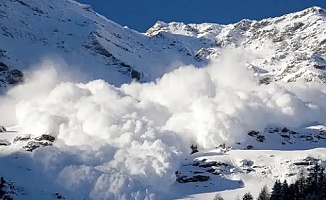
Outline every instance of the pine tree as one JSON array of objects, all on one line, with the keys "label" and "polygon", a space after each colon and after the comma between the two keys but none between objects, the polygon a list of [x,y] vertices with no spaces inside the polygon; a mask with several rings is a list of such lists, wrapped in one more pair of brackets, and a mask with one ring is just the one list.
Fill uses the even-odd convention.
[{"label": "pine tree", "polygon": [[270,196],[267,186],[265,185],[261,190],[258,196],[257,200],[269,200]]},{"label": "pine tree", "polygon": [[251,192],[246,193],[243,197],[243,200],[253,200],[253,196],[249,193]]},{"label": "pine tree", "polygon": [[289,194],[289,186],[286,180],[284,180],[282,184],[281,193],[281,199],[279,200],[284,200],[291,199],[291,196]]},{"label": "pine tree", "polygon": [[298,199],[304,199],[306,191],[306,178],[305,174],[303,170],[302,169],[299,173],[298,179],[296,180],[294,184],[296,185],[296,190],[297,188],[296,194],[295,194]]},{"label": "pine tree", "polygon": [[[305,195],[306,197],[309,193],[309,196],[315,196],[312,194],[316,194],[317,185],[319,184],[318,175],[319,172],[321,167],[317,163],[312,169],[308,175],[306,179],[306,184]],[[314,197],[310,197],[308,198],[312,198]]]},{"label": "pine tree", "polygon": [[324,168],[320,166],[320,167],[317,173],[317,180],[316,191],[318,195],[319,198],[322,199],[326,199],[326,173],[325,168]]},{"label": "pine tree", "polygon": [[276,180],[272,189],[272,194],[271,192],[270,200],[280,200],[282,197],[282,185],[280,181],[281,180]]},{"label": "pine tree", "polygon": [[[310,172],[309,174],[305,175],[304,171],[300,171],[300,172],[295,182],[289,185],[285,180],[282,184],[278,179],[274,184],[269,200],[326,200],[326,173],[324,168],[320,166],[316,165]],[[267,200],[267,198],[263,198],[263,193],[264,187],[259,195],[258,200]]]},{"label": "pine tree", "polygon": [[286,196],[288,199],[292,199],[296,200],[297,199],[296,194],[296,190],[297,190],[295,185],[294,184],[290,184],[292,185],[289,185],[289,188],[287,193]]},{"label": "pine tree", "polygon": [[305,198],[305,200],[322,200],[317,196],[319,195],[313,194],[308,194]]}]

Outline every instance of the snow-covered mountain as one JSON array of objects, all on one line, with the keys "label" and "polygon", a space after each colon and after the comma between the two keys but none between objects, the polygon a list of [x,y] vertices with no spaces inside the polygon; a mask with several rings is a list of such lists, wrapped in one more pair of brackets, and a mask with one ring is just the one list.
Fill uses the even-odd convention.
[{"label": "snow-covered mountain", "polygon": [[[314,7],[295,13],[275,18],[271,18],[259,21],[249,20],[243,20],[235,24],[226,25],[210,24],[186,24],[174,22],[167,24],[163,22],[158,22],[144,34],[123,27],[101,16],[93,11],[90,6],[77,3],[73,1],[53,0],[50,4],[46,1],[20,0],[0,1],[1,38],[0,61],[11,69],[23,70],[39,63],[44,59],[51,57],[58,57],[62,59],[69,65],[78,66],[78,69],[88,75],[87,79],[103,78],[111,83],[118,85],[130,81],[134,69],[133,76],[147,81],[154,80],[175,67],[175,63],[190,64],[201,67],[208,59],[218,57],[222,50],[228,48],[241,47],[253,53],[254,57],[248,61],[248,65],[260,78],[261,82],[267,83],[271,81],[283,80],[288,82],[302,79],[313,81],[325,82],[325,48],[326,42],[325,12],[322,8]],[[7,70],[1,70],[6,71],[2,76],[1,86],[13,82],[7,75],[13,73]],[[10,75],[14,77],[18,75]]]},{"label": "snow-covered mountain", "polygon": [[[326,84],[326,10],[314,7],[295,13],[259,21],[245,20],[230,25],[169,23],[158,22],[145,33],[139,33],[117,24],[94,12],[91,7],[69,0],[9,0],[0,2],[0,87],[9,88],[0,99],[0,162],[0,192],[17,199],[212,199],[217,191],[227,199],[233,199],[249,191],[255,195],[264,184],[270,186],[277,179],[292,180],[301,168],[308,168],[317,163],[326,166]],[[197,146],[199,152],[190,155],[192,145]],[[130,82],[135,78],[140,82]]]},{"label": "snow-covered mountain", "polygon": [[[152,36],[163,32],[167,34],[178,34],[195,39],[188,41],[181,41],[186,48],[190,50],[191,54],[195,52],[195,59],[202,60],[218,57],[221,51],[226,48],[241,47],[249,51],[257,53],[257,57],[248,62],[248,66],[253,68],[253,69],[261,79],[262,82],[282,80],[289,82],[294,81],[301,78],[307,81],[314,81],[325,82],[325,76],[324,72],[325,66],[325,23],[326,11],[317,7],[313,7],[303,11],[286,15],[281,17],[265,19],[260,21],[247,20],[243,20],[235,24],[226,25],[208,24],[192,24],[174,23],[166,24],[160,21],[147,31],[147,35]],[[193,49],[194,40],[200,41],[200,49]],[[264,53],[259,54],[260,51]]]}]

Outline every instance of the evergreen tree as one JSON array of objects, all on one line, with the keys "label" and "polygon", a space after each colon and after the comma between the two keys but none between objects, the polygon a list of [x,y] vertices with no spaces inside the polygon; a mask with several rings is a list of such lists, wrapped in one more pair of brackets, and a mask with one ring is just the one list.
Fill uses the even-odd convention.
[{"label": "evergreen tree", "polygon": [[322,199],[326,199],[326,175],[325,168],[319,165],[316,165],[315,169],[314,167],[314,173],[316,173],[315,180],[316,178],[316,183],[314,191],[318,198]]},{"label": "evergreen tree", "polygon": [[289,195],[289,186],[286,180],[284,180],[282,184],[281,193],[281,199],[279,200],[285,200],[290,199],[293,197]]},{"label": "evergreen tree", "polygon": [[295,195],[297,198],[298,199],[303,199],[305,198],[306,188],[306,182],[307,182],[305,174],[303,170],[302,169],[299,173],[298,179],[296,180],[294,184],[296,185],[296,188]]},{"label": "evergreen tree", "polygon": [[[318,195],[320,199],[326,199],[326,178],[324,178],[323,182],[320,183],[317,187]],[[325,173],[324,176],[326,175]]]},{"label": "evergreen tree", "polygon": [[269,200],[270,196],[267,186],[265,185],[261,190],[258,196],[257,200]]},{"label": "evergreen tree", "polygon": [[282,185],[280,181],[281,180],[276,180],[272,189],[272,194],[271,192],[270,200],[281,200],[282,196]]},{"label": "evergreen tree", "polygon": [[[317,165],[309,171],[311,172],[305,175],[304,171],[300,171],[300,172],[295,182],[289,185],[285,180],[282,184],[278,179],[274,184],[269,200],[326,200],[326,173],[324,168],[319,165]],[[263,193],[263,190],[268,190],[263,188],[259,195],[258,200],[265,200]]]},{"label": "evergreen tree", "polygon": [[243,197],[243,200],[253,200],[253,196],[249,193],[251,192],[246,193]]},{"label": "evergreen tree", "polygon": [[294,184],[290,184],[292,185],[289,185],[289,187],[288,191],[286,195],[287,198],[290,199],[296,200],[298,198],[294,195],[296,195],[296,190],[297,190],[295,185]]},{"label": "evergreen tree", "polygon": [[[306,197],[309,193],[309,196],[312,196],[316,193],[317,185],[319,183],[318,172],[319,172],[321,167],[317,164],[311,170],[306,179],[306,183],[305,194]],[[313,197],[309,197],[311,198]]]},{"label": "evergreen tree", "polygon": [[314,194],[308,194],[305,198],[305,200],[323,200],[319,198],[318,195]]}]

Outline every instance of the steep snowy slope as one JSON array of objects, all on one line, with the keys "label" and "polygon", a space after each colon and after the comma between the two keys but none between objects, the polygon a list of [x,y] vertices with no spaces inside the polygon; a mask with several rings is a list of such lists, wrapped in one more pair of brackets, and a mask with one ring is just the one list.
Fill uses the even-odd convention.
[{"label": "steep snowy slope", "polygon": [[[68,0],[63,1],[57,0],[49,2],[45,1],[27,0],[0,1],[0,9],[1,13],[0,17],[1,27],[0,32],[1,50],[0,60],[9,67],[22,70],[39,63],[44,59],[49,58],[55,58],[63,60],[70,66],[74,66],[79,70],[89,75],[88,79],[103,78],[111,83],[119,85],[126,82],[130,82],[131,78],[132,70],[143,72],[145,76],[156,77],[162,75],[165,71],[162,66],[168,66],[177,61],[191,63],[195,61],[187,58],[177,50],[165,51],[163,46],[164,40],[159,38],[150,38],[127,28],[124,28],[117,24],[104,18],[93,11],[90,6],[79,4],[76,2]],[[136,78],[144,75],[135,73]]]},{"label": "steep snowy slope", "polygon": [[[87,80],[102,78],[115,85],[130,82],[131,77],[145,81],[154,80],[181,64],[192,64],[196,66],[203,66],[208,59],[217,57],[223,49],[237,47],[244,48],[253,54],[247,65],[253,70],[263,83],[280,80],[289,81],[294,81],[301,78],[310,81],[325,82],[325,51],[326,39],[325,10],[315,7],[296,13],[260,21],[243,20],[238,23],[229,25],[207,24],[157,23],[144,34],[120,26],[94,12],[90,6],[84,5],[68,0],[55,0],[50,3],[46,1],[24,0],[10,0],[0,2],[0,20],[1,24],[0,35],[0,61],[11,69],[25,70],[49,58],[63,61],[85,75]],[[9,71],[1,74],[2,80],[0,84],[4,86],[22,78]]]},{"label": "steep snowy slope", "polygon": [[[22,0],[17,1],[11,0],[9,1],[2,1],[0,5],[1,13],[1,50],[2,54],[1,58],[2,62],[11,67],[23,70],[36,64],[49,57],[58,57],[71,65],[77,66],[90,75],[92,78],[97,77],[110,78],[112,83],[120,83],[129,80],[122,74],[128,74],[132,68],[106,50],[97,39],[101,39],[96,34],[103,29],[107,30],[108,37],[111,37],[113,41],[106,41],[107,49],[117,43],[122,45],[129,41],[124,43],[117,38],[113,36],[113,33],[126,35],[130,34],[134,35],[131,30],[126,30],[114,23],[105,19],[92,11],[90,7],[71,1],[51,1],[50,5],[48,1]],[[110,51],[116,53],[114,47]]]}]

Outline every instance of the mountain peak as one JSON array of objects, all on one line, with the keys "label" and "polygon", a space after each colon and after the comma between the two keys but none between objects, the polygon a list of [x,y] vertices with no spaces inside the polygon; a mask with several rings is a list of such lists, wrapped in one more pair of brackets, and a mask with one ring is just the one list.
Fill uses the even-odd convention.
[{"label": "mountain peak", "polygon": [[318,6],[314,6],[309,8],[308,8],[302,11],[303,12],[305,12],[317,14],[323,14],[324,15],[326,11],[324,11],[326,10]]},{"label": "mountain peak", "polygon": [[[159,34],[166,33],[164,36],[165,40],[174,41],[180,41],[183,37],[182,42],[187,48],[195,51],[194,55],[197,60],[202,61],[208,60],[219,57],[221,50],[229,48],[241,48],[261,54],[259,51],[264,51],[268,49],[269,53],[263,56],[265,58],[254,59],[248,63],[250,67],[259,78],[262,83],[267,83],[281,80],[287,82],[292,82],[301,79],[308,81],[326,82],[325,74],[326,58],[325,45],[326,25],[325,10],[319,7],[312,7],[301,11],[273,18],[269,18],[258,21],[245,19],[237,23],[226,25],[222,25],[209,23],[199,24],[185,24],[181,22],[172,22],[170,23],[158,22],[145,33],[149,36],[153,37]],[[194,44],[198,44],[199,48],[194,50]]]}]

